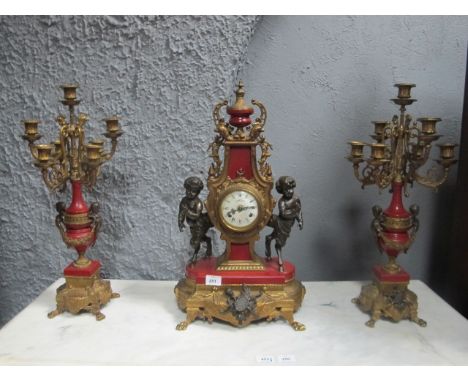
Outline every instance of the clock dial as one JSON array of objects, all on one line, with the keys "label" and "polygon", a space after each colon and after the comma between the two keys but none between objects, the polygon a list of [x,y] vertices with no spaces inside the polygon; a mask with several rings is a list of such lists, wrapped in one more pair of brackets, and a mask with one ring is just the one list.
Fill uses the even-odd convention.
[{"label": "clock dial", "polygon": [[224,221],[227,225],[236,229],[242,229],[251,226],[256,220],[259,214],[259,211],[257,199],[250,193],[246,191],[241,190],[237,191],[234,191],[226,195],[221,204],[221,215]]}]

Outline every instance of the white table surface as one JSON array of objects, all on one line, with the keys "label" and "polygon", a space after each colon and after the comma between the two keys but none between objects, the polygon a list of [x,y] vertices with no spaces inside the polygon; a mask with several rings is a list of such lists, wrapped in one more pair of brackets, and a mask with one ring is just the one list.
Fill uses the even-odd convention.
[{"label": "white table surface", "polygon": [[378,321],[373,329],[363,325],[369,318],[349,301],[359,294],[362,282],[304,282],[307,292],[301,308],[294,318],[306,325],[306,332],[296,332],[284,321],[255,323],[241,329],[217,322],[212,324],[199,320],[191,324],[186,331],[176,331],[174,326],[185,318],[184,313],[178,309],[173,291],[176,281],[145,281],[111,280],[113,290],[121,294],[121,298],[113,300],[102,309],[107,318],[99,322],[89,313],[74,315],[65,313],[53,319],[47,319],[47,313],[54,308],[55,290],[64,280],[60,279],[49,287],[31,304],[0,330],[0,365],[22,364],[151,365],[404,365],[468,365],[468,321],[420,281],[411,281],[410,288],[419,296],[420,316],[429,323],[424,329],[406,320],[396,324],[388,321]]}]

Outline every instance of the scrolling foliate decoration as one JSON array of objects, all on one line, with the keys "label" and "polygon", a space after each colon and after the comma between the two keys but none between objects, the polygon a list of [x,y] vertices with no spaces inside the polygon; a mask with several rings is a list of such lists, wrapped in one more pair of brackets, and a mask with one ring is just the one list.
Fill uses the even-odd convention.
[{"label": "scrolling foliate decoration", "polygon": [[[226,122],[220,115],[222,107],[228,107],[228,101],[224,100],[216,104],[213,111],[213,118],[215,126],[215,136],[213,142],[209,145],[210,157],[214,160],[209,169],[209,177],[216,177],[220,176],[223,164],[221,159],[219,151],[226,141],[242,141],[260,146],[261,156],[258,162],[260,175],[267,180],[271,179],[272,174],[271,167],[266,161],[271,155],[272,145],[266,139],[263,134],[267,117],[267,113],[266,109],[262,103],[256,100],[250,101],[253,105],[257,106],[260,111],[260,116],[250,125],[246,127],[243,126],[235,127]],[[242,82],[239,83],[238,97],[243,97],[245,93]]]}]

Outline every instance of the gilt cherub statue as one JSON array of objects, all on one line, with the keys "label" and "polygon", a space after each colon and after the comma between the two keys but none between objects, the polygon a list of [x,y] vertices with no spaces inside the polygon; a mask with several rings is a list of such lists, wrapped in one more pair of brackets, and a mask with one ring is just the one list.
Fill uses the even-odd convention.
[{"label": "gilt cherub statue", "polygon": [[203,183],[201,179],[197,177],[189,177],[184,182],[184,187],[186,191],[186,196],[182,198],[179,206],[178,221],[179,228],[181,232],[184,230],[185,226],[184,222],[186,222],[190,228],[191,236],[190,244],[194,251],[189,263],[194,264],[197,260],[198,253],[201,247],[201,243],[205,241],[207,248],[206,253],[206,257],[210,257],[212,254],[212,247],[211,240],[206,234],[209,228],[213,226],[206,212],[203,212],[203,203],[198,196],[203,188]]},{"label": "gilt cherub statue", "polygon": [[277,181],[275,185],[277,192],[282,195],[278,203],[279,215],[272,214],[272,215],[267,225],[273,228],[273,232],[265,237],[266,258],[269,262],[271,259],[271,244],[272,240],[275,240],[275,249],[278,256],[279,271],[284,273],[284,269],[282,255],[282,249],[285,245],[295,221],[297,221],[300,230],[303,230],[303,219],[300,199],[293,193],[296,186],[294,178],[287,176],[281,176]]}]

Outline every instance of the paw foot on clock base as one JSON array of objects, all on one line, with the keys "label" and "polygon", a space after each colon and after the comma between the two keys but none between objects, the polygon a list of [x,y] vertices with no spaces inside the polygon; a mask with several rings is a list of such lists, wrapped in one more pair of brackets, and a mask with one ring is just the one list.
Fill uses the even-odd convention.
[{"label": "paw foot on clock base", "polygon": [[398,274],[385,274],[380,272],[380,267],[374,268],[375,279],[372,283],[362,287],[360,295],[352,300],[358,307],[362,311],[369,314],[371,318],[365,324],[369,327],[373,328],[379,319],[384,318],[397,322],[406,319],[414,322],[423,327],[426,327],[426,322],[418,317],[418,303],[416,294],[408,289],[409,279],[409,275],[403,271]]},{"label": "paw foot on clock base", "polygon": [[230,284],[218,286],[211,286],[197,283],[193,280],[186,278],[179,281],[174,290],[179,308],[186,313],[186,319],[176,326],[176,330],[185,330],[190,323],[197,319],[203,319],[211,322],[215,319],[228,323],[236,327],[244,327],[253,322],[261,320],[273,321],[279,319],[285,319],[294,330],[300,331],[305,330],[305,326],[294,320],[293,314],[300,308],[305,292],[304,286],[298,280],[292,280],[284,284]]}]

